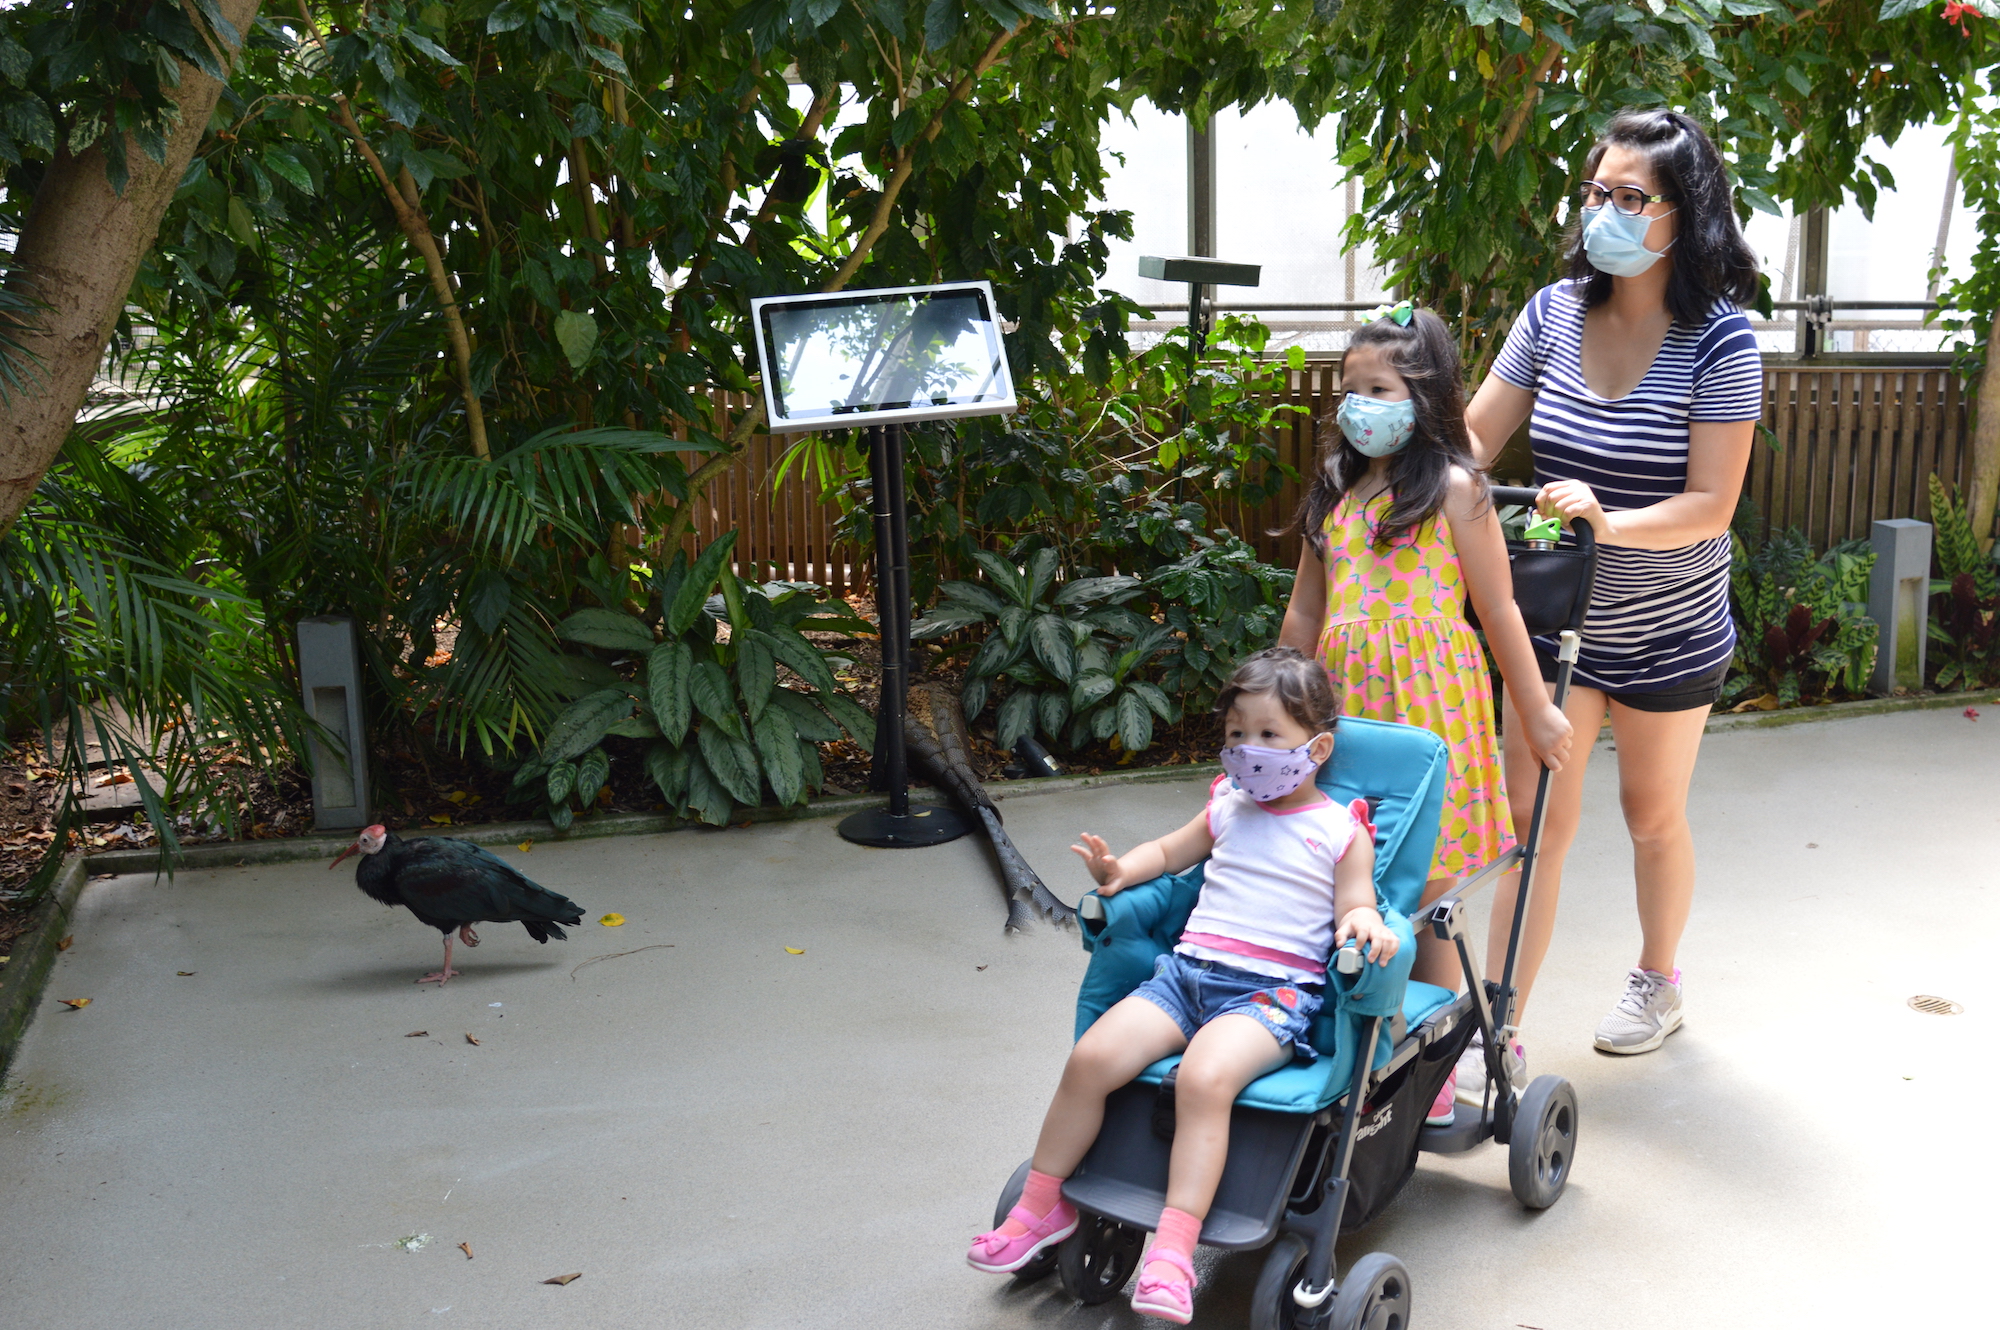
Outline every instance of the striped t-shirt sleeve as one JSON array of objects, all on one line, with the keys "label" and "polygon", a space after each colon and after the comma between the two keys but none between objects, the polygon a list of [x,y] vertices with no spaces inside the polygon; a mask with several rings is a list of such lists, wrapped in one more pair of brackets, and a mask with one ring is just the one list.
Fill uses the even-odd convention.
[{"label": "striped t-shirt sleeve", "polygon": [[1513,324],[1492,367],[1492,372],[1506,382],[1530,392],[1539,391],[1542,365],[1539,340],[1551,288],[1544,288],[1533,296]]},{"label": "striped t-shirt sleeve", "polygon": [[1731,309],[1712,318],[1706,326],[1696,356],[1688,418],[1690,422],[1736,422],[1762,418],[1763,374],[1761,357],[1750,322],[1742,312]]}]

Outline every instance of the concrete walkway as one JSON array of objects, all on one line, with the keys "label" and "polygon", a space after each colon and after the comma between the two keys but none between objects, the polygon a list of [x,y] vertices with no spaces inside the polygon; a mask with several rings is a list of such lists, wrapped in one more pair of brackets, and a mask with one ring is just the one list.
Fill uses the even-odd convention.
[{"label": "concrete walkway", "polygon": [[[822,822],[539,847],[512,859],[590,914],[569,942],[537,947],[519,928],[493,926],[443,993],[410,982],[437,962],[436,935],[314,863],[92,883],[0,1109],[0,1313],[11,1330],[428,1327],[1094,1327],[1138,1324],[1122,1303],[1079,1309],[1051,1281],[1025,1288],[968,1270],[961,1253],[1030,1143],[1066,1047],[1083,953],[1067,931],[1004,939],[1002,902],[977,841],[914,853],[860,850]],[[1425,1162],[1386,1217],[1342,1246],[1343,1264],[1379,1247],[1413,1271],[1418,1329],[1966,1325],[1985,1320],[1996,1167],[1984,1130],[1995,1086],[1990,941],[2000,934],[2000,718],[1936,711],[1709,737],[1693,803],[1703,875],[1685,952],[1692,1015],[1660,1054],[1626,1061],[1594,1055],[1588,1041],[1637,947],[1611,751],[1599,749],[1557,941],[1526,1030],[1532,1070],[1569,1076],[1582,1102],[1580,1150],[1570,1191],[1552,1211],[1532,1216],[1510,1198],[1503,1150]],[[1195,782],[1009,801],[1008,823],[1027,858],[1070,895],[1082,888],[1063,846],[1085,826],[1126,846],[1190,817],[1201,790]],[[1208,1255],[1196,1324],[1240,1327],[1259,1257]],[[1964,1002],[1958,1017],[1918,1015],[1905,1002],[1923,992]]]}]

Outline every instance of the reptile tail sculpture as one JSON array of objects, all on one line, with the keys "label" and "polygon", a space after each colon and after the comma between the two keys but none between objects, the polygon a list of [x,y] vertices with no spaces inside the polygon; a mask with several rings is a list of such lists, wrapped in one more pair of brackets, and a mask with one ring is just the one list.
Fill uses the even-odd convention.
[{"label": "reptile tail sculpture", "polygon": [[1033,923],[1038,916],[1059,923],[1068,923],[1075,912],[1055,897],[1023,858],[1003,828],[1000,812],[984,789],[970,760],[970,745],[962,710],[953,690],[931,681],[919,679],[909,685],[905,722],[905,748],[912,767],[926,775],[968,813],[979,816],[996,853],[1005,882],[1008,903],[1007,930],[1018,931]]}]

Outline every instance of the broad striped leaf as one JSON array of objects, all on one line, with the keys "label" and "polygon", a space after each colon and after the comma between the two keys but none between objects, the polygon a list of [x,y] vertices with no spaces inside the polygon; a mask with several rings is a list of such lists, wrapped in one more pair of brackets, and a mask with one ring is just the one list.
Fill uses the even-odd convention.
[{"label": "broad striped leaf", "polygon": [[872,750],[876,734],[876,724],[874,716],[849,697],[838,693],[823,695],[819,700],[847,732],[850,738],[861,747]]},{"label": "broad striped leaf", "polygon": [[1018,688],[1001,703],[997,718],[997,743],[1002,748],[1011,749],[1022,736],[1031,732],[1035,724],[1038,695],[1034,690]]},{"label": "broad striped leaf", "polygon": [[1051,674],[1064,683],[1071,682],[1077,671],[1077,650],[1071,631],[1071,624],[1052,614],[1037,615],[1030,625],[1029,636],[1035,657]]},{"label": "broad striped leaf", "polygon": [[760,774],[755,752],[748,743],[724,732],[720,726],[704,724],[697,729],[700,751],[710,773],[738,804],[754,807],[761,802]]},{"label": "broad striped leaf", "polygon": [[687,749],[659,742],[649,747],[645,760],[647,772],[658,788],[663,798],[679,812],[685,810],[687,804],[688,770],[690,753]]},{"label": "broad striped leaf", "polygon": [[648,670],[648,692],[655,719],[663,736],[671,743],[678,745],[685,737],[691,714],[690,683],[694,664],[691,648],[684,641],[670,641],[657,646],[651,654]]},{"label": "broad striped leaf", "polygon": [[786,712],[800,738],[812,743],[839,741],[843,734],[842,728],[804,695],[787,688],[778,688],[773,691],[771,705]]},{"label": "broad striped leaf", "polygon": [[1006,598],[1017,604],[1027,604],[1025,597],[1027,585],[1019,570],[998,554],[983,550],[974,550],[972,557],[988,575]]},{"label": "broad striped leaf", "polygon": [[647,651],[655,645],[652,632],[643,622],[623,612],[600,608],[586,608],[571,614],[558,627],[558,635],[564,639],[615,650]]},{"label": "broad striped leaf", "polygon": [[766,709],[761,720],[753,724],[756,751],[780,807],[788,807],[803,800],[804,773],[800,755],[800,740],[787,712],[782,706]]},{"label": "broad striped leaf", "polygon": [[768,633],[763,634],[773,655],[811,686],[826,694],[838,693],[840,686],[819,650],[794,629],[775,625]]},{"label": "broad striped leaf", "polygon": [[735,804],[729,792],[716,778],[699,752],[690,752],[687,770],[688,805],[700,820],[711,825],[722,826],[727,825]]},{"label": "broad striped leaf", "polygon": [[740,533],[733,530],[707,545],[697,557],[686,579],[679,587],[666,616],[665,634],[669,637],[679,637],[692,626],[719,579],[722,567]]},{"label": "broad striped leaf", "polygon": [[1129,687],[1119,695],[1116,709],[1118,734],[1126,752],[1141,752],[1151,745],[1153,730],[1153,716],[1147,702]]},{"label": "broad striped leaf", "polygon": [[736,673],[737,685],[743,697],[748,715],[753,727],[763,715],[775,681],[775,665],[769,645],[770,636],[755,629],[746,629],[737,644]]},{"label": "broad striped leaf", "polygon": [[545,761],[560,762],[574,758],[598,744],[611,725],[631,715],[634,700],[623,689],[605,688],[589,694],[569,706],[554,721],[544,741],[542,756]]},{"label": "broad striped leaf", "polygon": [[575,785],[577,770],[575,764],[565,761],[555,763],[547,770],[546,791],[549,804],[556,806],[564,806]]},{"label": "broad striped leaf", "polygon": [[1108,673],[1087,670],[1077,676],[1070,689],[1070,702],[1073,712],[1080,714],[1086,712],[1111,693],[1116,687],[1116,682]]},{"label": "broad striped leaf", "polygon": [[735,705],[734,696],[727,674],[715,661],[705,659],[695,663],[690,680],[690,694],[695,708],[733,737],[742,736],[742,724]]},{"label": "broad striped leaf", "polygon": [[609,759],[602,748],[593,748],[582,756],[577,765],[576,785],[574,792],[577,800],[586,807],[590,806],[607,781],[609,773]]}]

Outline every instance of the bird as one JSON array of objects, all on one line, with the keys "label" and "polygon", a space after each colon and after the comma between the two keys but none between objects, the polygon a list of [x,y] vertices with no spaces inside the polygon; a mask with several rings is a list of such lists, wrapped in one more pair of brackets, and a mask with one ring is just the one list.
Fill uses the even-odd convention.
[{"label": "bird", "polygon": [[1039,916],[1062,925],[1074,918],[1074,911],[1054,896],[1018,851],[1003,827],[999,810],[982,785],[970,761],[968,736],[962,708],[953,689],[930,680],[916,679],[908,687],[905,715],[905,747],[910,760],[963,808],[981,819],[999,862],[1007,893],[1008,911],[1005,932],[1022,932]]},{"label": "bird", "polygon": [[562,925],[580,925],[584,912],[574,902],[535,883],[506,862],[467,840],[432,836],[408,841],[377,823],[362,830],[355,842],[334,859],[329,870],[356,852],[363,856],[356,866],[356,885],[368,896],[389,906],[404,905],[421,921],[442,931],[445,957],[440,971],[417,978],[417,984],[436,982],[441,987],[459,973],[451,967],[454,934],[470,948],[480,944],[472,925],[478,922],[519,922],[537,942],[567,939]]}]

